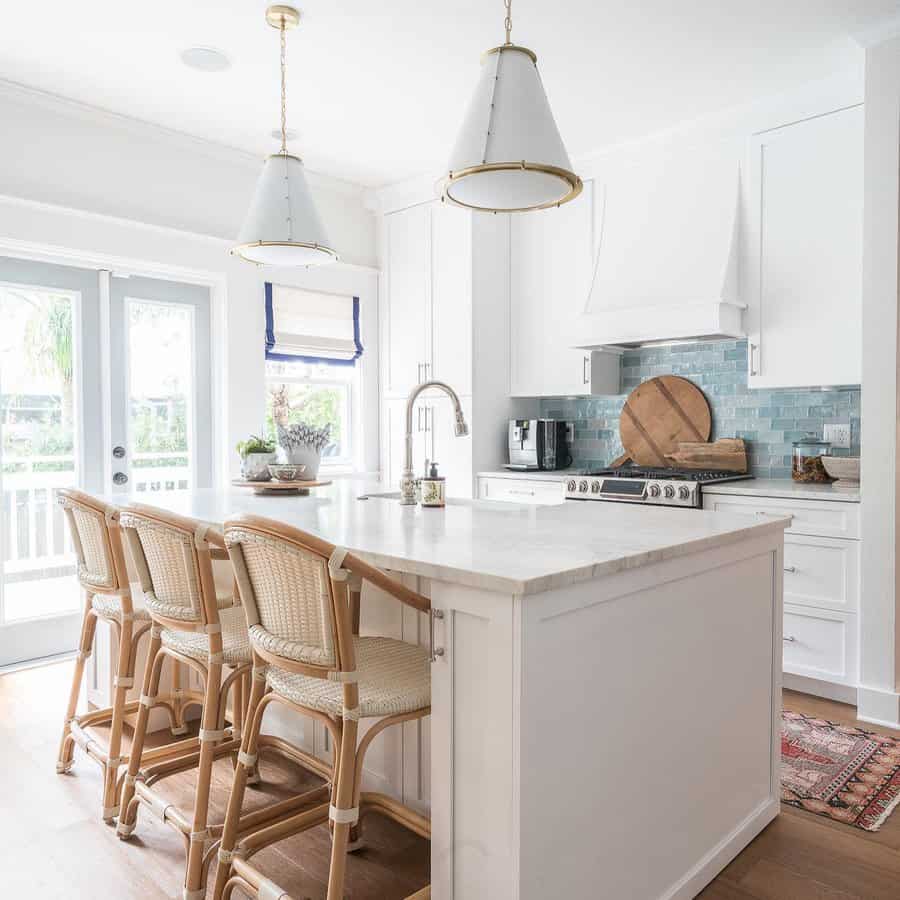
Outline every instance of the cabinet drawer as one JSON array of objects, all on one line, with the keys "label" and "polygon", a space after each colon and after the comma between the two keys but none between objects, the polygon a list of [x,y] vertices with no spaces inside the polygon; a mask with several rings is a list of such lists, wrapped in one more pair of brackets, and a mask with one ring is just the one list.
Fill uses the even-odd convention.
[{"label": "cabinet drawer", "polygon": [[783,670],[790,673],[834,682],[856,684],[856,618],[854,614],[812,609],[804,607],[785,606],[783,630]]},{"label": "cabinet drawer", "polygon": [[855,612],[858,607],[859,585],[859,561],[860,543],[853,540],[811,537],[789,534],[785,536],[784,557],[784,603],[842,610]]},{"label": "cabinet drawer", "polygon": [[725,512],[748,515],[761,515],[793,516],[793,522],[785,534],[799,534],[858,539],[860,535],[859,520],[859,505],[855,503],[825,500],[799,500],[762,497],[751,497],[706,493],[704,497],[704,508]]},{"label": "cabinet drawer", "polygon": [[479,499],[485,499],[541,505],[546,504],[556,504],[565,502],[565,493],[563,481],[555,482],[523,479],[495,478],[488,477],[479,479]]}]

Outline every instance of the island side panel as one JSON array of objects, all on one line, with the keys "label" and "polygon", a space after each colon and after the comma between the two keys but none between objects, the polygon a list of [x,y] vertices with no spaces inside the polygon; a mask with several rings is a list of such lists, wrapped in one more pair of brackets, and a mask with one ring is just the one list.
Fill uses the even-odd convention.
[{"label": "island side panel", "polygon": [[782,534],[748,540],[656,565],[522,599],[521,810],[520,899],[531,900],[560,897],[624,900],[693,897],[779,812]]},{"label": "island side panel", "polygon": [[431,581],[432,607],[444,612],[444,619],[436,623],[435,645],[444,651],[432,667],[431,774],[431,896],[436,900],[512,900],[518,896],[518,791],[519,777],[518,750],[520,606],[512,595]]}]

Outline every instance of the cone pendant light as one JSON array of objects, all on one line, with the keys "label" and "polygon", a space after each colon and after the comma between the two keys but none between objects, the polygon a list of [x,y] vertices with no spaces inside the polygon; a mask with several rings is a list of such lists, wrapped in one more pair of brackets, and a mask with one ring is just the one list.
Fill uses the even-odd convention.
[{"label": "cone pendant light", "polygon": [[280,31],[281,47],[281,150],[266,159],[238,240],[232,252],[249,261],[262,265],[291,267],[319,265],[335,261],[338,255],[331,249],[323,226],[312,199],[301,159],[287,152],[285,63],[285,30],[298,26],[300,17],[299,12],[290,6],[274,5],[266,10],[266,22]]},{"label": "cone pendant light", "polygon": [[506,0],[506,43],[483,54],[481,76],[467,111],[449,162],[449,172],[443,183],[443,199],[466,208],[494,212],[513,212],[535,210],[559,205],[575,198],[582,190],[582,180],[575,174],[556,125],[537,68],[537,58],[533,51],[511,43],[511,0]]}]

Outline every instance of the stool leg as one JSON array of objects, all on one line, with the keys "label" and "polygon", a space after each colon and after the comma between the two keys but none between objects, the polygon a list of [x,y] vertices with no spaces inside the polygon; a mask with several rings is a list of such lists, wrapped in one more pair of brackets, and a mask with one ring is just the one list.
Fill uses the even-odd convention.
[{"label": "stool leg", "polygon": [[154,626],[151,631],[151,636],[144,673],[141,701],[130,754],[128,772],[123,784],[117,835],[122,840],[129,838],[134,829],[137,810],[133,808],[134,782],[139,771],[150,711],[150,705],[156,697],[163,662],[166,655],[160,653],[161,641],[158,627]]},{"label": "stool leg", "polygon": [[[225,891],[230,872],[230,857],[236,843],[241,810],[248,778],[256,769],[255,757],[258,749],[258,739],[262,718],[260,703],[266,691],[265,676],[262,669],[254,668],[252,683],[241,746],[241,755],[236,766],[221,839],[213,891],[213,900],[222,900],[223,896],[231,896]],[[248,757],[253,762],[247,763]]]},{"label": "stool leg", "polygon": [[118,814],[118,776],[120,764],[119,760],[121,747],[125,704],[127,692],[133,683],[133,673],[131,669],[133,630],[133,619],[124,619],[118,629],[119,643],[118,661],[116,666],[109,747],[104,772],[105,781],[103,801],[103,820],[110,824]]},{"label": "stool leg", "polygon": [[96,627],[96,616],[91,606],[91,598],[89,593],[84,591],[84,611],[79,644],[79,651],[76,659],[57,762],[57,773],[61,774],[69,771],[73,763],[74,747],[74,740],[71,735],[70,724],[75,715],[86,662],[92,651]]},{"label": "stool leg", "polygon": [[203,889],[203,858],[208,836],[207,822],[214,748],[219,739],[209,736],[218,730],[222,671],[222,663],[216,662],[208,664],[206,676],[205,694],[200,735],[200,754],[197,783],[184,889],[184,900],[194,900]]},{"label": "stool leg", "polygon": [[[358,724],[356,720],[344,720],[342,729],[339,767],[333,804],[339,815],[350,810],[353,801],[356,763],[356,753]],[[334,821],[332,848],[328,887],[327,900],[343,900],[344,894],[343,890],[350,829],[355,822]]]}]

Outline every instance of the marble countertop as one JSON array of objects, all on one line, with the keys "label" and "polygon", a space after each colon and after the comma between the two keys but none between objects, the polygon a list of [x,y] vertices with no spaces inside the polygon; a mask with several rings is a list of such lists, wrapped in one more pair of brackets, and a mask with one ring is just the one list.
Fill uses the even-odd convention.
[{"label": "marble countertop", "polygon": [[860,490],[858,485],[854,488],[837,487],[831,484],[800,483],[787,479],[770,479],[756,478],[751,480],[722,483],[703,487],[703,494],[720,494],[771,497],[793,499],[809,499],[859,503],[860,499]]},{"label": "marble countertop", "polygon": [[[710,494],[726,494],[797,499],[812,499],[859,503],[861,498],[859,486],[852,488],[837,487],[831,484],[807,484],[795,482],[790,479],[776,479],[754,478],[746,480],[703,486],[703,492]],[[556,482],[565,480],[569,477],[583,474],[585,470],[577,468],[552,471],[520,471],[508,470],[479,472],[478,477],[513,478]]]},{"label": "marble countertop", "polygon": [[597,503],[567,503],[545,506],[474,500],[450,500],[443,510],[399,505],[397,499],[373,496],[384,486],[364,479],[341,479],[326,487],[313,489],[309,496],[261,496],[240,488],[107,496],[108,501],[122,506],[129,500],[151,504],[219,526],[232,514],[247,513],[270,517],[352,550],[380,567],[485,589],[522,594],[531,594],[697,552],[788,527],[790,517],[755,518],[707,511]]},{"label": "marble countertop", "polygon": [[553,482],[562,481],[571,476],[577,476],[585,473],[585,468],[570,468],[550,471],[544,470],[512,470],[504,469],[496,471],[477,472],[477,477],[506,478],[513,479],[525,479],[533,481],[548,481]]}]

